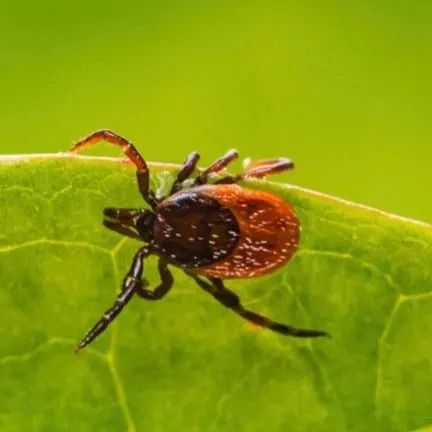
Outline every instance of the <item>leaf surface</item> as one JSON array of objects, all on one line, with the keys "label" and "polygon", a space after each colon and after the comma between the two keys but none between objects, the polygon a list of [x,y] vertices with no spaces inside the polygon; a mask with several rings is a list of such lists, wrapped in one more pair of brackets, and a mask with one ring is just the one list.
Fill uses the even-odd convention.
[{"label": "leaf surface", "polygon": [[[102,228],[102,209],[107,206],[142,207],[132,167],[117,160],[61,156],[36,158],[4,158],[0,163],[0,398],[0,431],[9,431],[231,431],[404,431],[427,430],[432,423],[432,343],[432,227],[292,186],[263,182],[246,185],[272,191],[293,204],[302,225],[301,247],[290,263],[279,271],[265,277],[227,282],[241,297],[245,305],[290,325],[327,330],[332,339],[299,340],[252,328],[201,291],[180,271],[174,270],[175,288],[162,302],[148,303],[136,297],[102,337],[76,357],[73,345],[112,303],[138,243]],[[175,166],[152,165],[152,185],[160,192],[168,190]],[[155,259],[150,259],[146,265],[146,277],[156,284]]]}]

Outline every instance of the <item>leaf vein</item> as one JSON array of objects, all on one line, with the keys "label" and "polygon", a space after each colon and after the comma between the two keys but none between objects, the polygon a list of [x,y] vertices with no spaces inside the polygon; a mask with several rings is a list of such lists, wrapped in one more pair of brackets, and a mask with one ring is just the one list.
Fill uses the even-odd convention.
[{"label": "leaf vein", "polygon": [[344,253],[326,250],[322,250],[310,248],[301,248],[297,253],[297,255],[318,255],[331,257],[339,259],[349,260],[357,263],[364,267],[369,269],[376,273],[381,275],[387,282],[390,287],[395,291],[398,295],[401,291],[398,285],[390,274],[385,272],[378,267],[374,265],[367,261],[357,258],[352,255],[348,253]]},{"label": "leaf vein", "polygon": [[46,245],[69,247],[86,248],[91,250],[108,254],[110,253],[110,250],[97,245],[86,242],[78,241],[72,241],[52,239],[41,238],[41,239],[30,240],[26,242],[14,244],[9,245],[0,247],[0,253],[5,253],[12,252],[18,250],[36,246]]},{"label": "leaf vein", "polygon": [[379,408],[379,404],[380,394],[382,390],[383,383],[382,382],[383,369],[382,360],[384,345],[393,323],[395,317],[400,307],[403,302],[403,297],[400,293],[395,300],[392,308],[386,321],[384,329],[381,335],[378,340],[377,346],[378,350],[377,357],[376,383],[375,390],[375,407],[377,415],[380,415]]}]

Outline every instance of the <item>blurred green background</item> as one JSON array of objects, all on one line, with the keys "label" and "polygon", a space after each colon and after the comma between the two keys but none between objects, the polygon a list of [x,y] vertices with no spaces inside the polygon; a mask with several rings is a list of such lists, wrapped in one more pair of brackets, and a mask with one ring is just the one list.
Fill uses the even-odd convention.
[{"label": "blurred green background", "polygon": [[[335,1],[327,2],[285,1],[123,1],[63,2],[43,1],[0,2],[0,153],[54,152],[65,150],[78,138],[98,128],[110,128],[132,139],[149,160],[181,162],[192,149],[201,151],[204,165],[232,146],[251,158],[288,156],[295,160],[298,169],[281,179],[425,221],[432,222],[432,202],[430,198],[432,142],[431,104],[432,88],[432,3],[427,1]],[[102,149],[110,154],[119,154],[111,149]]]}]

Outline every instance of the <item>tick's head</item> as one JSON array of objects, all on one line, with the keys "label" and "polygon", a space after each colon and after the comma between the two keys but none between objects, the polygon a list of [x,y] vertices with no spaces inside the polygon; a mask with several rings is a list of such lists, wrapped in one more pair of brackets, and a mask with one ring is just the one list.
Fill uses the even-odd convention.
[{"label": "tick's head", "polygon": [[130,209],[106,208],[104,211],[104,224],[107,228],[129,237],[140,239],[147,242],[151,241],[153,237],[153,226],[155,215],[151,210],[143,209]]},{"label": "tick's head", "polygon": [[144,210],[136,220],[135,227],[139,234],[142,239],[148,242],[152,241],[153,235],[153,226],[155,218],[155,213],[149,210]]}]

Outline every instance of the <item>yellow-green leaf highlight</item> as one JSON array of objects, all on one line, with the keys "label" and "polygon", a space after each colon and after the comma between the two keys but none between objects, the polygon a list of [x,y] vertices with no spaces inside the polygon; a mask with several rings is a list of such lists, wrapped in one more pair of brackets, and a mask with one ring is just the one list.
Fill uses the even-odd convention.
[{"label": "yellow-green leaf highlight", "polygon": [[[0,163],[0,431],[9,431],[215,431],[407,431],[427,429],[432,422],[432,343],[432,227],[294,187],[263,182],[247,184],[273,191],[294,205],[302,225],[301,247],[291,262],[278,272],[262,278],[226,282],[249,307],[288,324],[327,330],[333,338],[309,341],[289,338],[251,327],[210,298],[179,270],[175,270],[175,289],[161,302],[150,303],[136,297],[101,339],[77,356],[72,347],[112,302],[139,242],[125,239],[101,226],[103,207],[143,207],[131,166],[114,160],[57,156],[38,158],[4,158]],[[175,166],[152,165],[152,185],[161,192],[169,187]],[[155,259],[146,263],[146,277],[156,283]]]}]

